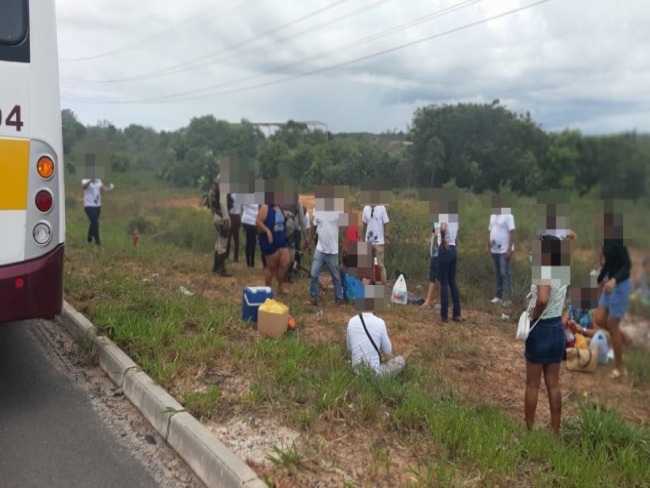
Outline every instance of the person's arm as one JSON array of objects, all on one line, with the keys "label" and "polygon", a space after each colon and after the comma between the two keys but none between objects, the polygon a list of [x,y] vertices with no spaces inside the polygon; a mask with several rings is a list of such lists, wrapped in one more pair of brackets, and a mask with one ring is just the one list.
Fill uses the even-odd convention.
[{"label": "person's arm", "polygon": [[215,210],[213,204],[215,197],[217,188],[217,184],[216,180],[213,180],[208,193],[208,201],[211,211],[214,212]]},{"label": "person's arm", "polygon": [[266,233],[267,236],[270,243],[272,243],[273,237],[272,233],[269,228],[265,225],[265,221],[268,215],[269,205],[265,204],[261,206],[261,207],[258,213],[256,221],[256,226],[259,231]]},{"label": "person's arm", "polygon": [[508,248],[506,252],[506,258],[509,259],[513,256],[512,255],[514,248],[515,237],[515,233],[514,229],[509,231],[509,241]]},{"label": "person's arm", "polygon": [[316,231],[315,233],[315,224],[310,227],[309,236],[307,244],[308,249],[312,249],[314,244]]},{"label": "person's arm", "polygon": [[532,321],[536,321],[542,314],[547,306],[550,295],[550,285],[537,285],[537,300],[535,305],[530,315]]},{"label": "person's arm", "polygon": [[113,191],[114,187],[113,183],[108,186],[106,186],[102,183],[101,187],[100,187],[102,191],[109,192]]},{"label": "person's arm", "polygon": [[220,197],[219,201],[223,219],[224,223],[224,224],[229,223],[230,217],[230,216],[227,205],[227,196],[226,192],[222,191],[220,191]]},{"label": "person's arm", "polygon": [[441,246],[439,246],[445,249],[448,249],[449,245],[448,247],[446,240],[447,224],[446,222],[442,222],[440,226]]},{"label": "person's arm", "polygon": [[392,356],[392,345],[388,336],[386,326],[384,322],[381,334],[380,345],[380,351],[386,356]]},{"label": "person's arm", "polygon": [[388,244],[390,240],[390,222],[385,208],[384,206],[382,218],[383,220],[383,224],[384,240],[385,244]]},{"label": "person's arm", "polygon": [[93,180],[91,179],[87,179],[89,180],[82,180],[82,186],[83,190],[85,190],[89,187]]},{"label": "person's arm", "polygon": [[619,254],[623,263],[623,264],[619,270],[613,278],[615,279],[615,283],[619,283],[624,280],[626,275],[630,277],[631,265],[632,265],[627,248],[627,247],[621,245],[618,249]]}]

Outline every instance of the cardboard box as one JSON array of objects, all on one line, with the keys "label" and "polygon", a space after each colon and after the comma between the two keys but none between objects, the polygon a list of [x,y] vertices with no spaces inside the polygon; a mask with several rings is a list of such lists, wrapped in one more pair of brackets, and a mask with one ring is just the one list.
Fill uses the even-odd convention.
[{"label": "cardboard box", "polygon": [[264,336],[279,338],[283,336],[286,332],[288,328],[288,323],[289,313],[278,314],[269,312],[260,309],[258,313],[257,331]]}]

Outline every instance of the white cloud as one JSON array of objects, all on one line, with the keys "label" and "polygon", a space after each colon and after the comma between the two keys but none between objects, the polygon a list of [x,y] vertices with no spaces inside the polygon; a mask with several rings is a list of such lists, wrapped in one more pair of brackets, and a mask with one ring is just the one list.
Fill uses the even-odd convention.
[{"label": "white cloud", "polygon": [[[58,9],[63,105],[74,109],[85,123],[106,118],[121,126],[134,122],[170,130],[187,124],[192,116],[214,113],[219,118],[235,121],[243,117],[253,120],[322,120],[333,130],[379,131],[388,128],[406,128],[414,109],[424,104],[501,99],[513,110],[528,112],[546,128],[576,127],[592,133],[632,129],[649,132],[650,78],[650,32],[645,24],[650,12],[647,0],[625,0],[625,5],[607,0],[553,0],[530,9],[452,33],[443,33],[535,2],[531,0],[435,1],[347,0],[282,30],[278,27],[335,4],[335,0],[233,0],[215,3],[211,0],[98,0],[82,3],[72,0],[57,0]],[[140,100],[190,92],[205,96],[204,88],[211,87],[212,98],[160,104],[105,104],[106,100]],[[393,48],[437,34],[442,36],[390,53],[283,83],[273,82]],[[146,76],[153,72],[197,60],[194,68],[163,76]],[[108,83],[81,83],[72,81],[117,79],[143,76],[143,80]],[[64,61],[112,51],[116,53],[80,62]],[[236,91],[262,83],[269,83],[253,90]],[[94,103],[71,101],[80,98],[92,99]],[[442,16],[442,9],[457,10]],[[267,37],[253,38],[271,30]],[[409,29],[395,29],[409,23]]]}]

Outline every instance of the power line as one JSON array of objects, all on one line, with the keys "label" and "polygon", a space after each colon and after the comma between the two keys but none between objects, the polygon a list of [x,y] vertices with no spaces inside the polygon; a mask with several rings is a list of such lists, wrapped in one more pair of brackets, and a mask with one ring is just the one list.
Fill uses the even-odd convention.
[{"label": "power line", "polygon": [[[138,40],[118,48],[113,49],[105,52],[85,57],[68,59],[62,58],[59,60],[64,63],[74,63],[102,58],[108,56],[117,54],[126,51],[131,51],[136,48],[141,48],[150,44],[152,40],[159,38],[185,25],[194,23],[198,20],[201,23],[210,19],[207,14],[214,10],[214,5],[180,22],[151,35]],[[230,9],[226,9],[216,12],[216,16],[228,13],[252,1],[259,1],[257,0],[241,0]]]},{"label": "power line", "polygon": [[208,92],[245,81],[249,81],[264,77],[266,75],[291,68],[295,68],[308,62],[329,56],[336,53],[374,41],[428,21],[437,18],[441,17],[476,4],[484,0],[465,0],[458,3],[423,16],[417,18],[413,20],[397,26],[335,48],[328,50],[298,61],[280,66],[264,73],[260,73],[252,77],[242,78],[214,85],[200,89],[191,90],[187,92],[159,97],[155,97],[156,100],[161,100]]},{"label": "power line", "polygon": [[301,60],[283,65],[266,72],[258,74],[252,77],[246,77],[204,87],[174,94],[155,97],[144,101],[161,101],[181,97],[214,91],[215,89],[222,88],[257,79],[276,72],[285,70],[289,68],[294,68],[303,64],[329,56],[334,53],[352,48],[379,39],[422,23],[435,18],[444,16],[478,3],[484,0],[465,0],[458,3],[433,12],[410,21],[369,36],[329,50],[324,51]]},{"label": "power line", "polygon": [[[243,46],[274,33],[292,26],[310,18],[318,15],[339,5],[348,1],[349,0],[338,0],[322,8],[318,9],[291,21],[257,35],[251,37],[234,45],[228,46],[216,52],[218,54],[234,49],[236,49]],[[169,67],[149,73],[149,75],[167,71]],[[187,65],[188,62],[183,62],[175,67]]]},{"label": "power line", "polygon": [[[204,66],[208,65],[212,62],[230,58],[243,52],[239,52],[236,45],[229,53],[226,48],[221,50],[186,61],[182,63],[136,75],[128,77],[99,80],[77,79],[66,77],[62,77],[65,81],[74,83],[89,84],[119,83],[133,81],[158,78],[172,75]],[[371,4],[362,7],[356,10],[313,26],[304,29],[295,33],[278,38],[272,40],[271,44],[261,47],[267,49],[284,42],[307,33],[312,33],[324,27],[334,24],[370,10],[393,0],[378,0]],[[251,47],[244,49],[243,53],[249,52],[261,48],[257,47]],[[265,36],[264,34],[257,37]]]},{"label": "power line", "polygon": [[446,15],[453,12],[483,1],[484,0],[465,0],[463,1],[397,26],[349,43],[311,56],[298,61],[286,64],[275,68],[269,71],[250,77],[249,76],[201,88],[169,95],[164,95],[150,99],[155,101],[196,94],[210,91],[243,82],[249,81],[263,77],[266,75],[289,68],[293,68],[309,62],[313,60],[322,58],[343,50],[373,41],[435,18]]},{"label": "power line", "polygon": [[[230,94],[239,93],[256,89],[275,85],[317,74],[346,66],[394,52],[438,38],[464,30],[501,18],[550,2],[551,0],[539,0],[530,4],[520,7],[473,22],[468,24],[435,34],[431,35],[391,48],[360,57],[347,61],[338,63],[306,72],[300,73],[276,80],[260,83],[246,87],[222,91],[208,95],[194,96],[190,96],[183,98],[178,98],[166,101],[168,103],[205,99]],[[119,101],[105,101],[76,97],[76,101],[105,104],[142,104],[159,102],[164,104],[166,100],[148,99]]]}]

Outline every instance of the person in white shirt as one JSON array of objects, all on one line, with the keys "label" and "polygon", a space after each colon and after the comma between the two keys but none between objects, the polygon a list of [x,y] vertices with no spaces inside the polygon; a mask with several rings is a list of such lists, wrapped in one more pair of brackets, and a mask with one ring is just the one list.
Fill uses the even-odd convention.
[{"label": "person in white shirt", "polygon": [[311,265],[311,277],[309,285],[310,305],[318,305],[318,279],[325,265],[329,271],[334,285],[334,296],[337,304],[343,303],[343,286],[339,269],[339,220],[342,214],[340,209],[344,208],[343,202],[335,198],[319,196],[320,191],[317,187],[315,205],[313,215],[313,221],[309,230],[309,238],[306,246],[311,249],[314,242],[314,236],[319,235]]},{"label": "person in white shirt", "polygon": [[385,263],[385,247],[389,242],[389,218],[385,206],[381,205],[366,205],[363,210],[362,218],[364,226],[363,233],[365,241],[372,244],[374,253],[381,270],[381,282],[386,284],[387,278]]},{"label": "person in white shirt", "polygon": [[242,206],[238,199],[237,194],[232,193],[233,205],[229,211],[231,224],[230,226],[230,230],[227,242],[226,253],[226,259],[228,259],[230,255],[230,248],[231,240],[234,240],[234,256],[233,261],[238,264],[239,248],[239,239],[241,224],[242,224],[241,217]]},{"label": "person in white shirt", "polygon": [[249,268],[254,268],[255,264],[255,258],[257,243],[257,233],[256,220],[259,209],[259,204],[255,203],[244,203],[242,206],[242,211],[241,222],[245,232],[246,241],[245,242],[245,249],[246,263]]},{"label": "person in white shirt", "polygon": [[318,240],[312,261],[310,285],[310,300],[309,304],[314,306],[318,304],[319,278],[324,266],[326,265],[331,275],[334,287],[335,299],[338,305],[343,302],[343,292],[338,260],[339,234],[339,220],[341,213],[336,210],[319,210],[315,209],[313,213],[313,223],[310,229],[310,235],[309,244],[310,248],[314,239],[314,235],[318,234]]},{"label": "person in white shirt", "polygon": [[105,186],[100,179],[92,178],[86,178],[82,180],[82,187],[84,191],[84,208],[90,222],[87,237],[87,242],[90,243],[94,240],[96,245],[100,247],[99,224],[99,220],[101,208],[101,191],[111,192],[114,188],[114,185]]},{"label": "person in white shirt", "polygon": [[[370,368],[379,376],[397,375],[405,368],[405,359],[401,356],[394,357],[385,362],[381,361],[380,351],[384,356],[389,357],[393,354],[391,342],[388,335],[385,321],[377,316],[371,311],[365,311],[350,318],[347,327],[347,348],[351,355],[351,363],[355,372],[359,372],[363,366]],[[369,281],[364,279],[364,289],[373,285],[368,285]],[[367,303],[372,301],[361,300],[360,303]]]},{"label": "person in white shirt", "polygon": [[[490,252],[494,263],[496,278],[496,292],[494,297],[490,302],[494,304],[502,303],[505,305],[510,305],[512,296],[511,267],[512,254],[514,251],[515,229],[515,224],[514,217],[509,208],[503,208],[499,198],[495,196],[492,203],[493,212],[490,218],[488,229],[488,236],[485,251],[486,255]],[[504,291],[507,299],[503,302]]]},{"label": "person in white shirt", "polygon": [[461,310],[459,297],[459,293],[456,281],[457,255],[456,244],[456,238],[458,231],[458,214],[456,205],[450,205],[451,212],[447,214],[440,214],[438,220],[440,223],[440,232],[438,237],[439,251],[438,258],[440,290],[441,319],[443,323],[448,322],[448,287],[451,292],[453,307],[453,321],[461,321]]}]

